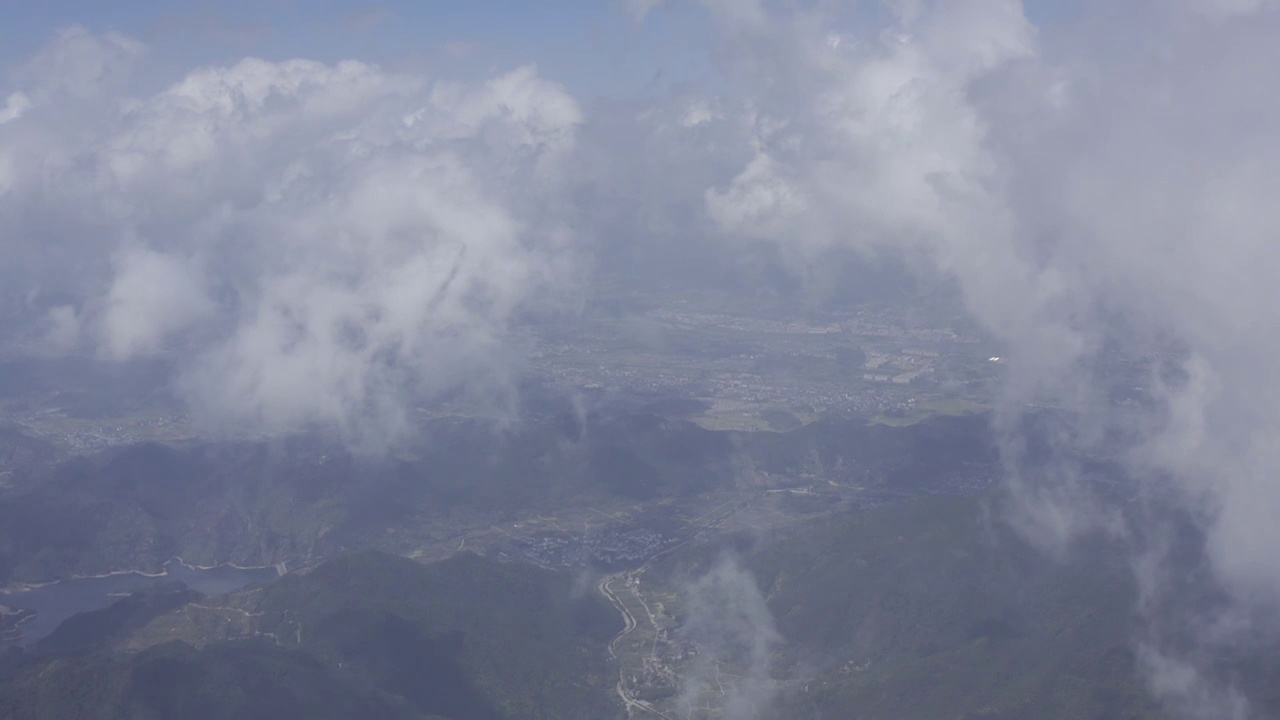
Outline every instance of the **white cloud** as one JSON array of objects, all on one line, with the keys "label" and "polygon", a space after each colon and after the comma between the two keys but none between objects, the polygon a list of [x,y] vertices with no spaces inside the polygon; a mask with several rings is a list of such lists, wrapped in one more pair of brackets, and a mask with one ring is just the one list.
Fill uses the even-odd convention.
[{"label": "white cloud", "polygon": [[[1125,457],[1158,497],[1172,496],[1206,523],[1208,557],[1223,587],[1241,602],[1280,605],[1280,573],[1270,552],[1280,541],[1280,454],[1273,439],[1280,433],[1280,384],[1274,376],[1280,309],[1273,290],[1280,264],[1280,209],[1271,196],[1280,174],[1280,128],[1265,119],[1280,115],[1280,98],[1270,91],[1269,69],[1280,65],[1280,18],[1270,2],[1138,4],[1043,39],[1013,0],[896,3],[894,20],[869,32],[832,4],[771,9],[768,23],[706,1],[722,25],[723,57],[736,93],[752,114],[756,152],[732,180],[706,188],[706,210],[727,236],[777,244],[801,262],[820,263],[828,249],[847,246],[903,251],[958,281],[970,310],[1009,347],[1011,377],[1003,422],[1015,428],[1028,399],[1049,397],[1077,418],[1058,440],[1063,456],[1100,447],[1109,429],[1144,435]],[[1011,443],[1008,450],[1022,525],[1052,546],[1099,526],[1120,532],[1119,513],[1091,493],[1073,462],[1028,470]],[[1157,408],[1137,419],[1108,405],[1106,382],[1092,372],[1109,342],[1180,367],[1182,380],[1151,378]]]},{"label": "white cloud", "polygon": [[[112,283],[106,294],[99,324],[101,351],[112,360],[125,360],[157,352],[167,337],[175,332],[205,320],[214,313],[214,304],[209,298],[199,269],[188,259],[140,248],[125,248],[118,254]],[[59,334],[67,335],[69,326],[65,313],[55,319]]]},{"label": "white cloud", "polygon": [[361,439],[400,427],[408,402],[477,381],[491,394],[507,390],[508,324],[521,309],[556,301],[572,267],[572,232],[550,211],[563,184],[562,156],[573,148],[581,112],[564,90],[525,67],[477,86],[437,83],[356,62],[268,61],[248,59],[230,66],[199,68],[159,93],[132,97],[123,67],[142,51],[133,41],[74,30],[62,34],[20,73],[31,106],[0,127],[6,250],[31,261],[20,283],[71,292],[84,300],[78,328],[108,357],[122,359],[160,351],[179,353],[184,369],[181,390],[209,419],[265,429],[334,422]]},{"label": "white cloud", "polygon": [[46,313],[44,331],[36,345],[37,350],[56,355],[66,354],[75,351],[81,340],[81,331],[79,318],[74,307],[66,305],[60,305],[52,308]]},{"label": "white cloud", "polygon": [[[857,43],[826,43],[831,31],[820,16],[800,14],[745,28],[749,38],[741,46],[744,81],[765,91],[754,99],[761,115],[774,121],[757,123],[757,157],[729,184],[707,190],[709,211],[727,233],[766,238],[785,238],[790,253],[815,259],[825,248],[840,244],[927,248],[946,271],[983,277],[1002,271],[1005,287],[986,288],[975,282],[968,289],[980,312],[1003,314],[1000,325],[1033,326],[1039,319],[1003,301],[1009,292],[1019,291],[1028,297],[1055,292],[1034,269],[1023,265],[999,191],[1003,169],[987,143],[987,126],[968,97],[972,83],[1034,52],[1033,29],[1012,2],[943,3],[935,14],[903,13],[910,21]],[[784,48],[785,56],[772,67],[759,67],[761,42]]]},{"label": "white cloud", "polygon": [[135,40],[113,33],[95,34],[80,25],[61,30],[55,39],[28,61],[10,72],[19,84],[31,88],[34,99],[43,100],[54,98],[84,100],[122,87],[133,71],[136,63],[145,53],[145,47]]},{"label": "white cloud", "polygon": [[783,642],[767,603],[753,575],[741,568],[735,558],[726,555],[702,576],[683,589],[686,617],[680,631],[699,645],[700,652],[683,675],[681,691],[676,703],[687,717],[697,716],[699,710],[715,707],[726,720],[754,720],[768,715],[779,688],[771,673],[772,652]]},{"label": "white cloud", "polygon": [[692,128],[722,119],[722,116],[717,108],[705,101],[696,101],[690,103],[685,109],[684,113],[680,120],[680,126],[687,128]]},{"label": "white cloud", "polygon": [[24,94],[20,92],[14,92],[7,97],[3,110],[0,110],[0,125],[17,119],[21,117],[31,105],[29,98]]}]

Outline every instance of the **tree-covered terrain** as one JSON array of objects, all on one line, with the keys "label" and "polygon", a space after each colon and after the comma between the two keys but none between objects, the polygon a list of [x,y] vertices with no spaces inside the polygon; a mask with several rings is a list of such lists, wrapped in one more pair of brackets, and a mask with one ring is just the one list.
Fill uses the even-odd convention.
[{"label": "tree-covered terrain", "polygon": [[820,715],[867,718],[1140,718],[1153,716],[1130,641],[1134,592],[1129,571],[1099,543],[1060,563],[1046,557],[1009,531],[982,503],[968,498],[927,498],[836,521],[768,546],[752,556],[752,565],[787,642],[811,664],[794,672],[812,672],[812,679],[787,699],[797,717]]},{"label": "tree-covered terrain", "polygon": [[618,711],[604,648],[620,621],[601,598],[576,592],[572,578],[528,566],[496,563],[468,554],[430,566],[372,551],[336,557],[307,572],[288,576],[246,599],[258,623],[252,637],[203,643],[161,642],[134,653],[124,648],[129,633],[196,598],[182,588],[162,587],[127,598],[108,609],[71,618],[47,639],[24,650],[12,649],[0,660],[0,718],[26,718],[446,718],[453,720],[613,717]]},{"label": "tree-covered terrain", "polygon": [[855,418],[825,420],[786,432],[711,431],[684,419],[643,412],[581,417],[558,411],[501,432],[478,420],[435,422],[413,453],[371,460],[316,437],[296,437],[266,442],[215,442],[174,446],[151,442],[58,461],[18,434],[10,436],[18,481],[0,489],[0,583],[47,581],[122,570],[158,571],[166,560],[178,556],[191,563],[257,565],[318,560],[350,548],[373,547],[407,554],[432,523],[480,524],[534,509],[548,511],[609,501],[626,504],[683,499],[749,482],[760,473],[795,476],[808,472],[910,495],[948,471],[994,462],[985,417],[939,418],[904,427],[877,425]]},{"label": "tree-covered terrain", "polygon": [[[1141,605],[1132,559],[1134,546],[1145,540],[1134,536],[1084,538],[1059,557],[1049,554],[1008,525],[1000,511],[1006,496],[989,493],[970,497],[922,497],[857,513],[832,515],[761,538],[744,534],[666,557],[651,570],[652,580],[679,593],[730,555],[751,577],[766,600],[780,638],[769,663],[778,694],[769,718],[808,718],[1009,720],[1026,717],[1104,720],[1137,720],[1182,717],[1151,695],[1153,668],[1142,654],[1153,648],[1182,648],[1210,627],[1216,595],[1195,592],[1205,568],[1203,556],[1180,549],[1165,559],[1164,570],[1188,589],[1167,605]],[[1255,717],[1280,717],[1280,694],[1273,680],[1277,671],[1277,638],[1260,635],[1250,644],[1208,659],[1204,671],[1211,680],[1247,693]],[[1169,534],[1190,532],[1174,518],[1166,520]],[[1201,625],[1177,621],[1183,617],[1203,618]],[[1194,537],[1178,541],[1194,548]]]}]

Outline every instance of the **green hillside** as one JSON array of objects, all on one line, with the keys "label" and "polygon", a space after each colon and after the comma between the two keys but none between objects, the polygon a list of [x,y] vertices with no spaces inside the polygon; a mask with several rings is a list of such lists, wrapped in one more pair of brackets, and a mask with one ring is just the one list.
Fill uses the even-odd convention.
[{"label": "green hillside", "polygon": [[[613,676],[606,663],[605,644],[621,627],[617,614],[595,594],[575,594],[569,577],[526,565],[496,563],[468,553],[430,566],[376,552],[359,552],[338,557],[303,575],[286,576],[265,590],[257,609],[265,614],[260,627],[285,642],[294,644],[411,700],[433,685],[456,694],[457,707],[470,709],[456,717],[537,718],[611,717],[614,712]],[[443,715],[454,709],[450,706],[435,709]]]},{"label": "green hillside", "polygon": [[[785,642],[773,665],[774,676],[792,679],[775,715],[780,718],[1092,718],[1137,719],[1157,716],[1137,671],[1132,649],[1134,592],[1127,567],[1103,546],[1086,547],[1065,562],[1053,562],[990,517],[979,498],[936,497],[911,501],[869,512],[837,517],[749,547],[744,558],[766,596]],[[709,548],[682,561],[673,559],[657,570],[670,582],[697,574],[718,557]]]},{"label": "green hillside", "polygon": [[128,597],[109,609],[72,618],[45,642],[25,651],[11,649],[0,661],[0,718],[189,718],[213,720],[251,718],[446,718],[450,720],[509,720],[529,718],[611,718],[619,715],[604,648],[620,621],[602,599],[575,593],[572,578],[528,566],[499,564],[469,554],[430,566],[372,551],[339,556],[305,573],[287,576],[249,598],[252,615],[257,618],[256,637],[207,643],[198,648],[183,642],[167,642],[136,653],[122,651],[126,633],[180,595],[170,591],[152,598]]}]

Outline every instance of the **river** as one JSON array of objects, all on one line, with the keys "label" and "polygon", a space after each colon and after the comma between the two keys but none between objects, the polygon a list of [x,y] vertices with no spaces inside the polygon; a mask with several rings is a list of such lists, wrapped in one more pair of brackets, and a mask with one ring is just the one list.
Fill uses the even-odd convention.
[{"label": "river", "polygon": [[279,576],[275,567],[245,568],[223,565],[207,568],[188,566],[177,558],[166,563],[161,574],[151,575],[129,572],[96,577],[76,578],[33,587],[13,590],[0,590],[0,604],[16,609],[35,610],[35,615],[21,624],[21,643],[28,644],[47,636],[64,620],[76,614],[105,608],[127,594],[151,585],[176,580],[183,582],[190,588],[206,595],[219,595],[268,582]]}]

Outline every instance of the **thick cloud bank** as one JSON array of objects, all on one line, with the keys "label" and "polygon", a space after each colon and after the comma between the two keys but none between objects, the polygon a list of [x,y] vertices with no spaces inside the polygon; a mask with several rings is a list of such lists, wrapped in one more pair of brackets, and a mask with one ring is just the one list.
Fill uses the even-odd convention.
[{"label": "thick cloud bank", "polygon": [[[1204,533],[1203,552],[1233,611],[1201,629],[1217,643],[1258,631],[1256,609],[1280,605],[1280,568],[1273,555],[1280,539],[1280,385],[1273,376],[1280,324],[1280,206],[1273,198],[1280,176],[1280,95],[1271,90],[1273,68],[1280,67],[1280,9],[1268,2],[1084,3],[1069,24],[1036,29],[1016,0],[888,2],[881,14],[832,2],[798,5],[704,1],[719,26],[722,64],[734,83],[726,99],[749,124],[755,152],[733,178],[705,189],[705,210],[728,237],[783,245],[799,261],[816,263],[834,247],[891,248],[958,281],[970,311],[1010,348],[1011,378],[1003,413],[1016,518],[1049,548],[1065,548],[1077,533],[1098,529],[1147,538],[1134,560],[1151,596],[1160,594],[1160,558],[1149,556],[1152,528],[1132,526],[1113,503],[1101,501],[1070,457],[1111,447],[1122,436],[1129,472],[1147,482],[1142,498],[1183,508]],[[1192,666],[1152,648],[1148,661],[1157,689],[1194,714],[1217,717],[1246,712],[1240,697],[1205,685]],[[1068,420],[1057,434],[1060,462],[1025,465],[1015,433],[1029,401],[1054,403]],[[1124,408],[1112,401],[1103,368],[1116,351],[1147,359],[1146,403]],[[661,3],[634,3],[641,15]]]},{"label": "thick cloud bank", "polygon": [[582,113],[564,90],[526,67],[471,87],[388,73],[366,63],[244,60],[231,66],[199,68],[155,94],[136,94],[129,78],[146,49],[129,39],[71,28],[11,74],[13,87],[0,109],[0,212],[8,299],[43,314],[39,342],[48,352],[89,351],[115,361],[167,352],[182,358],[181,391],[210,419],[269,429],[324,422],[354,433],[393,431],[403,419],[408,398],[473,384],[492,393],[507,372],[506,329],[518,312],[553,301],[569,272],[572,234],[552,213]]}]

